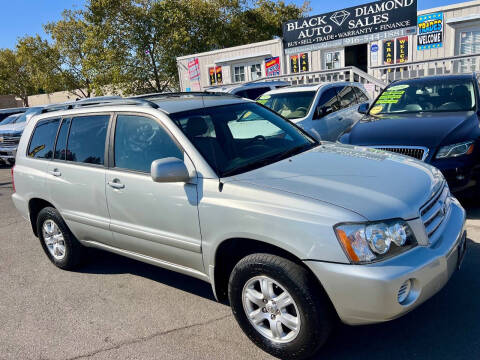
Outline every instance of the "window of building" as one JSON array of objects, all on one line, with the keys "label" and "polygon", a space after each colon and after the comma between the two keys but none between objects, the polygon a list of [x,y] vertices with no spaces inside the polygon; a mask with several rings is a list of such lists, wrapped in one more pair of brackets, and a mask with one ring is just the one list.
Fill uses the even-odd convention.
[{"label": "window of building", "polygon": [[332,52],[328,52],[324,53],[325,67],[325,69],[329,70],[332,69],[337,69],[341,67],[340,60],[340,51],[330,51]]},{"label": "window of building", "polygon": [[49,120],[43,121],[37,124],[30,142],[27,154],[29,157],[45,159],[51,159],[53,155],[53,148],[57,132],[60,119],[53,119]]},{"label": "window of building", "polygon": [[262,77],[262,73],[261,64],[252,64],[250,67],[250,80],[253,81],[258,79]]},{"label": "window of building", "polygon": [[[475,54],[480,52],[480,30],[474,30],[472,31],[462,31],[460,34],[460,43],[459,50],[461,55]],[[475,66],[475,62],[470,62],[466,60],[460,60],[460,71],[465,72],[476,71]]]},{"label": "window of building", "polygon": [[233,77],[232,81],[235,83],[238,82],[244,82],[245,80],[245,68],[242,64],[242,66],[234,66],[233,69]]},{"label": "window of building", "polygon": [[110,115],[91,115],[89,116],[82,116],[73,118],[67,143],[66,160],[76,162],[100,165],[104,163],[105,142]]},{"label": "window of building", "polygon": [[151,165],[154,160],[170,157],[175,157],[183,160],[183,153],[163,127],[158,122],[151,118],[137,115],[118,115],[116,122],[114,151],[115,153],[115,167],[125,169],[150,173]]}]

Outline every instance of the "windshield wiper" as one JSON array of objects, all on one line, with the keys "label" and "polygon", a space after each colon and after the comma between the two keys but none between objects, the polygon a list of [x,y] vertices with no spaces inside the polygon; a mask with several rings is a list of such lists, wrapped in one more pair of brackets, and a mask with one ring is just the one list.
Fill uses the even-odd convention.
[{"label": "windshield wiper", "polygon": [[222,177],[225,177],[237,174],[238,173],[244,172],[258,168],[275,162],[297,154],[310,147],[311,144],[306,144],[302,145],[296,146],[290,149],[280,153],[278,153],[260,160],[227,171],[222,174]]}]

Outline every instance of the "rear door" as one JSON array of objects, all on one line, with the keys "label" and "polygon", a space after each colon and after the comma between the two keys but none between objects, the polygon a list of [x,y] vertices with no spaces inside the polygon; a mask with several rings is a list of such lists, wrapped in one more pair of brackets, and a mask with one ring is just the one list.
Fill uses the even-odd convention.
[{"label": "rear door", "polygon": [[112,127],[110,165],[106,179],[106,192],[113,236],[110,245],[138,254],[158,259],[167,263],[203,272],[203,262],[201,254],[201,239],[197,205],[198,201],[197,185],[188,183],[158,183],[153,181],[150,174],[151,163],[155,160],[170,157],[176,157],[188,163],[189,158],[170,133],[159,120],[148,115],[131,113],[118,113]]},{"label": "rear door", "polygon": [[105,164],[106,140],[111,114],[103,114],[81,115],[70,118],[63,118],[58,132],[52,161],[48,165],[47,181],[51,200],[61,214],[72,231],[78,239],[88,241],[105,242],[112,238],[109,228],[109,217],[106,200],[105,189]]}]

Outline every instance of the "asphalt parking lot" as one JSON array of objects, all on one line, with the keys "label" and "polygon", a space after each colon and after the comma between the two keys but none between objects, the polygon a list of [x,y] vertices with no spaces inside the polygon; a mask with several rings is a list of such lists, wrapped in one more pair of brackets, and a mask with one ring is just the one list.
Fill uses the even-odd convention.
[{"label": "asphalt parking lot", "polygon": [[[207,283],[162,269],[108,253],[94,252],[89,263],[76,272],[62,271],[53,266],[44,254],[28,223],[17,214],[10,197],[12,190],[9,169],[2,167],[0,174],[0,359],[244,359],[248,358],[265,359],[271,358],[251,343],[237,326],[228,306],[216,303]],[[470,197],[464,201],[468,212],[468,252],[462,267],[441,292],[417,309],[400,319],[384,324],[359,327],[339,326],[319,357],[323,359],[480,359],[480,204],[480,200]]]}]

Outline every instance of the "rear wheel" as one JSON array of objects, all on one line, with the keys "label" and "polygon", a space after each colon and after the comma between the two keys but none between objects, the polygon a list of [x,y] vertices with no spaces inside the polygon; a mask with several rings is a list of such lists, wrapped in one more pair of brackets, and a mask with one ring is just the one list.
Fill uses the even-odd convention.
[{"label": "rear wheel", "polygon": [[37,217],[37,233],[43,248],[52,263],[61,269],[70,270],[78,266],[81,262],[84,252],[84,248],[73,235],[56,209],[51,207],[46,207],[40,211]]},{"label": "rear wheel", "polygon": [[233,313],[242,329],[253,342],[265,351],[280,358],[297,359],[303,359],[314,355],[326,341],[331,331],[334,317],[331,304],[322,290],[306,269],[299,265],[284,258],[268,254],[253,254],[242,259],[235,267],[230,277],[229,288],[229,298]]}]

